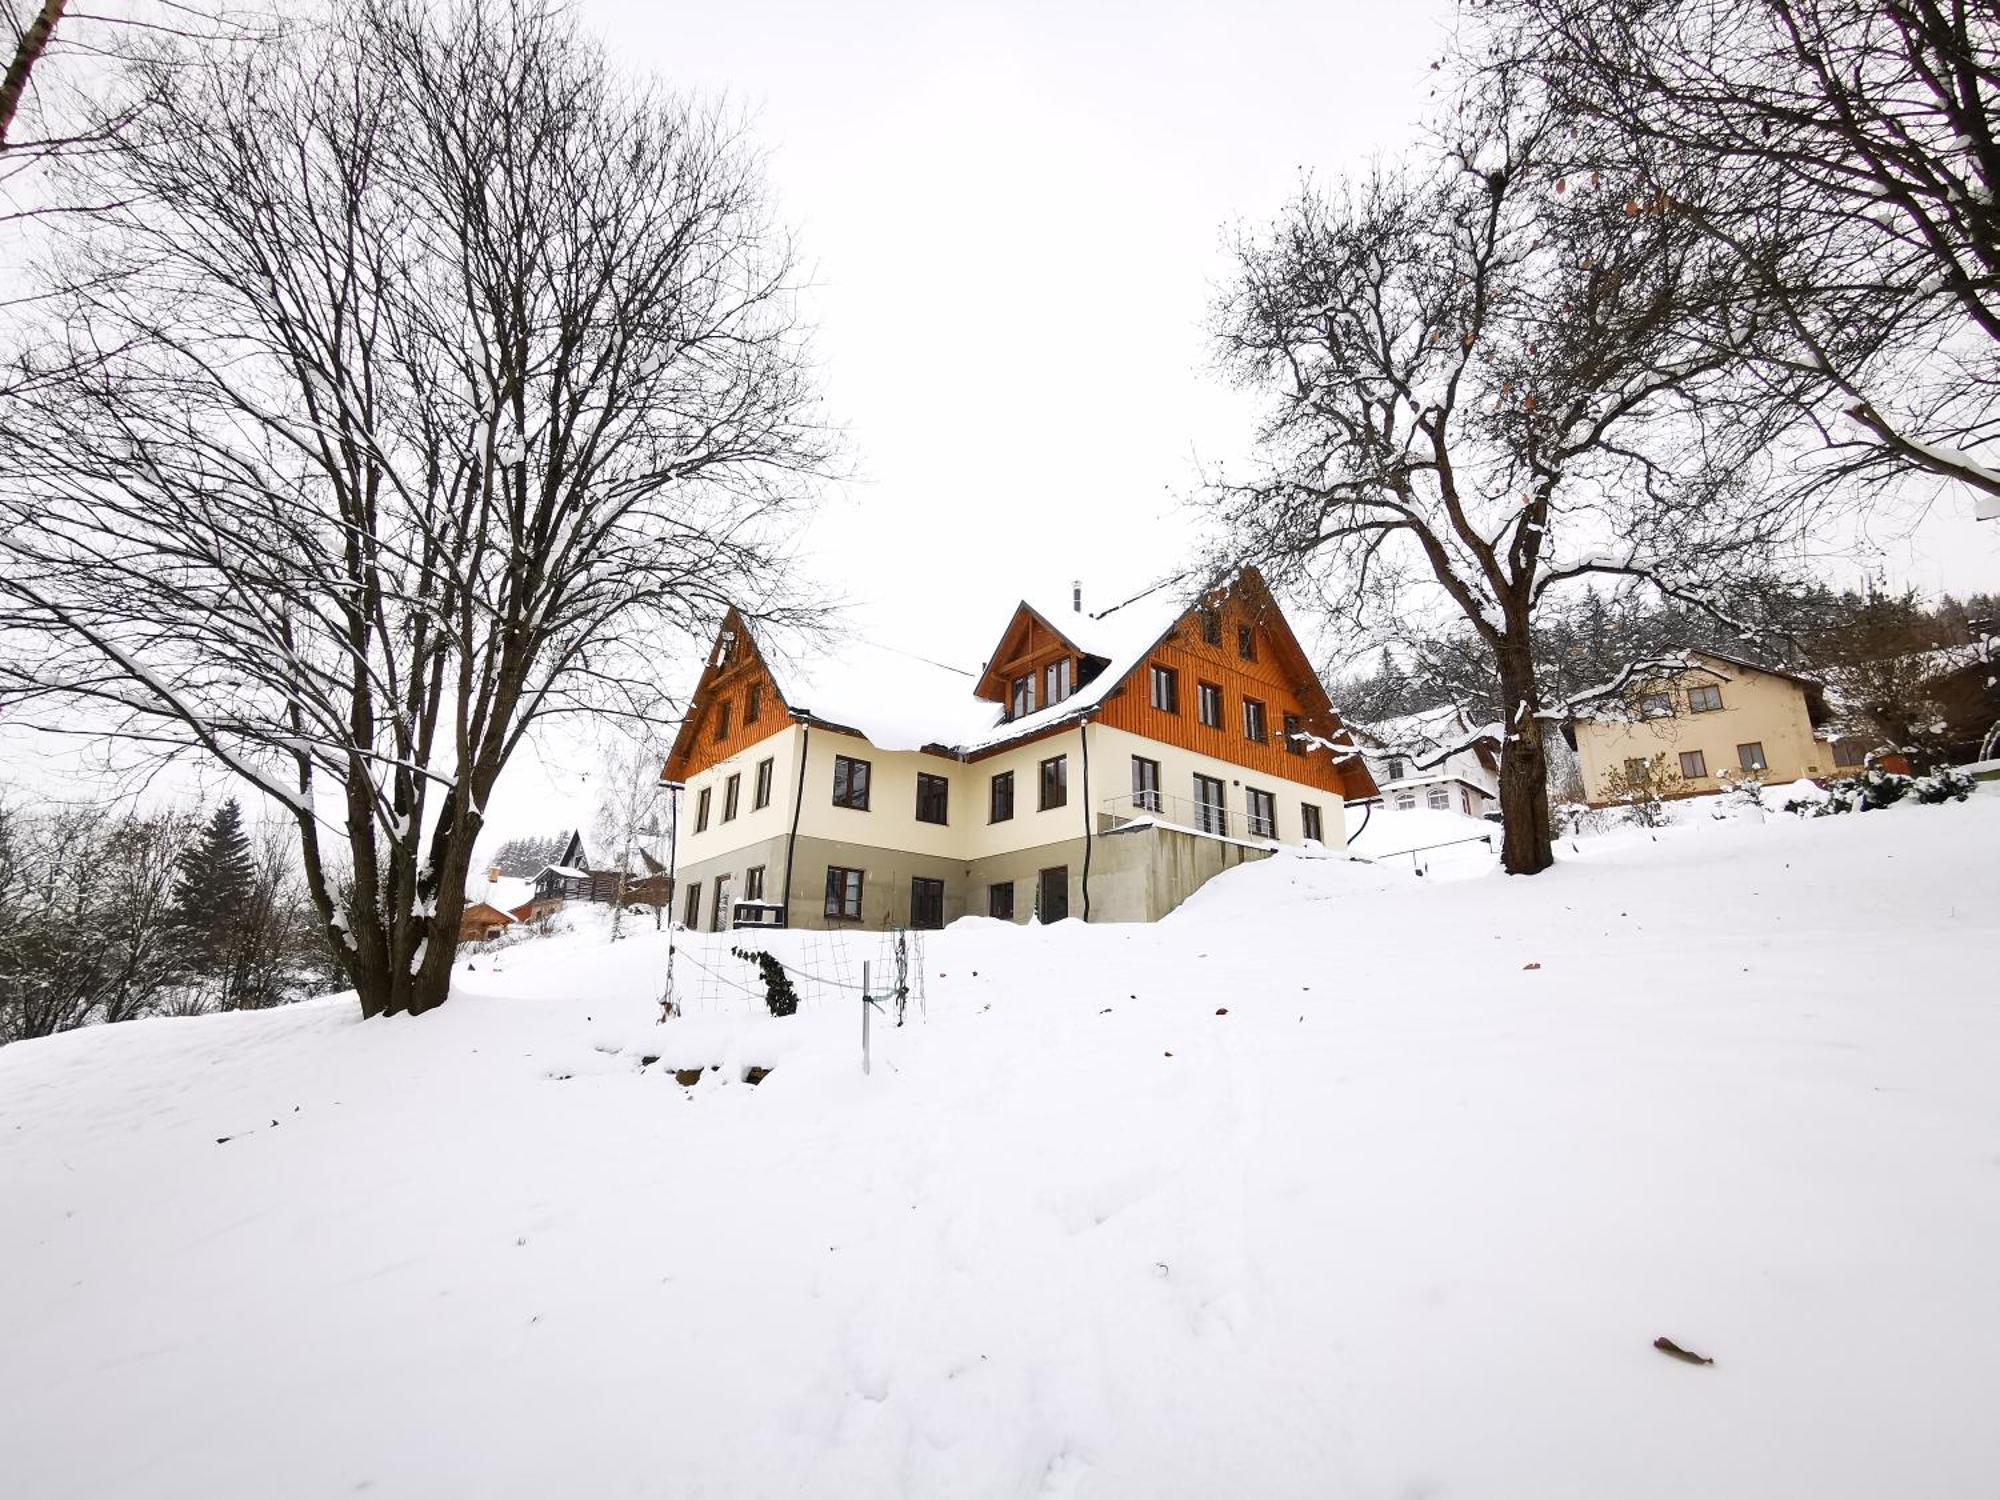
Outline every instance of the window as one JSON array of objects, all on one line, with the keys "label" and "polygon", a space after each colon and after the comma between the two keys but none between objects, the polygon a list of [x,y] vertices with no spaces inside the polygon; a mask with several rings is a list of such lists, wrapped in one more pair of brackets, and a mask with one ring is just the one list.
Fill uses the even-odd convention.
[{"label": "window", "polygon": [[1243,720],[1245,737],[1253,741],[1262,742],[1267,740],[1266,706],[1262,701],[1247,698],[1243,699]]},{"label": "window", "polygon": [[751,867],[746,871],[744,897],[746,901],[762,901],[764,897],[765,875],[765,866],[760,865]]},{"label": "window", "polygon": [[1041,761],[1039,771],[1039,809],[1044,810],[1063,807],[1067,801],[1067,755]]},{"label": "window", "polygon": [[943,825],[947,822],[949,782],[945,777],[929,773],[918,773],[916,795],[916,819],[921,822]]},{"label": "window", "polygon": [[1198,684],[1198,717],[1201,724],[1207,727],[1220,728],[1222,717],[1222,691],[1219,685],[1205,681]]},{"label": "window", "polygon": [[1761,771],[1768,768],[1761,742],[1750,742],[1736,746],[1740,768],[1747,771]]},{"label": "window", "polygon": [[1671,696],[1665,693],[1649,693],[1642,697],[1640,703],[1640,713],[1642,718],[1655,718],[1671,716],[1673,711]]},{"label": "window", "polygon": [[859,921],[861,917],[864,873],[858,869],[831,866],[827,869],[824,914],[828,918]]},{"label": "window", "polygon": [[1644,784],[1649,774],[1649,763],[1645,758],[1629,757],[1624,762],[1625,775],[1633,784]]},{"label": "window", "polygon": [[1023,717],[1035,711],[1035,679],[1031,674],[1013,679],[1010,694],[1010,717],[1015,718]]},{"label": "window", "polygon": [[698,793],[695,826],[695,831],[698,835],[707,828],[710,816],[712,788],[704,788]]},{"label": "window", "polygon": [[990,786],[989,811],[989,821],[994,823],[1011,820],[1014,814],[1014,773],[1010,771],[992,775]]},{"label": "window", "polygon": [[1239,657],[1244,660],[1253,662],[1257,660],[1255,631],[1251,626],[1243,625],[1238,627],[1237,636],[1237,646]]},{"label": "window", "polygon": [[1226,832],[1225,784],[1219,779],[1196,773],[1194,779],[1197,829],[1204,832],[1220,834]]},{"label": "window", "polygon": [[737,815],[740,798],[740,783],[741,779],[740,774],[731,774],[726,780],[722,816],[722,822],[732,821]]},{"label": "window", "polygon": [[1429,809],[1442,811],[1449,810],[1450,797],[1448,787],[1433,787],[1428,790],[1426,801]]},{"label": "window", "polygon": [[756,724],[761,716],[762,683],[752,682],[746,692],[743,722],[747,725]]},{"label": "window", "polygon": [[1001,882],[989,885],[988,915],[993,918],[1008,921],[1015,920],[1015,890],[1013,882]]},{"label": "window", "polygon": [[1834,760],[1837,768],[1852,768],[1866,766],[1866,741],[1853,737],[1843,737],[1834,741]]},{"label": "window", "polygon": [[871,763],[865,760],[836,755],[834,762],[833,806],[868,811]]},{"label": "window", "polygon": [[1387,763],[1387,779],[1394,781],[1403,779],[1407,773],[1406,761],[1400,757],[1391,757]]},{"label": "window", "polygon": [[683,926],[689,930],[698,930],[701,907],[701,884],[698,880],[688,883],[685,894]]},{"label": "window", "polygon": [[1219,611],[1214,609],[1202,609],[1200,613],[1200,631],[1202,642],[1212,646],[1220,646],[1223,640],[1221,619]]},{"label": "window", "polygon": [[1469,792],[1461,788],[1460,796],[1462,811],[1469,816],[1472,812]]},{"label": "window", "polygon": [[753,800],[753,809],[761,809],[769,805],[771,799],[774,769],[774,758],[765,758],[759,762],[755,770]]},{"label": "window", "polygon": [[1043,680],[1044,689],[1043,700],[1044,704],[1053,704],[1069,696],[1072,686],[1072,660],[1066,657],[1048,664],[1044,669]]},{"label": "window", "polygon": [[1303,727],[1300,716],[1286,713],[1283,718],[1284,747],[1289,754],[1304,756],[1307,747],[1300,737]]},{"label": "window", "polygon": [[724,699],[717,704],[714,726],[713,736],[716,741],[723,741],[730,735],[732,702],[728,699]]},{"label": "window", "polygon": [[1043,923],[1051,923],[1066,919],[1068,915],[1068,894],[1069,886],[1067,866],[1046,868],[1040,871],[1038,881],[1037,906],[1039,918]]},{"label": "window", "polygon": [[1404,793],[1397,797],[1395,805],[1398,811],[1407,811],[1414,810],[1416,806],[1416,801],[1413,793]]},{"label": "window", "polygon": [[1275,797],[1270,793],[1255,789],[1246,789],[1249,831],[1251,835],[1274,839],[1276,832]]},{"label": "window", "polygon": [[1170,668],[1156,664],[1150,667],[1150,681],[1151,703],[1156,710],[1171,714],[1178,714],[1177,672]]},{"label": "window", "polygon": [[1301,831],[1304,839],[1318,842],[1323,840],[1321,810],[1317,805],[1301,803]]},{"label": "window", "polygon": [[1161,769],[1159,761],[1135,756],[1132,760],[1132,798],[1135,808],[1156,813],[1163,811],[1160,787]]},{"label": "window", "polygon": [[1711,685],[1691,688],[1688,692],[1689,710],[1696,713],[1722,710],[1723,704],[1719,688]]},{"label": "window", "polygon": [[1695,779],[1706,777],[1708,773],[1705,761],[1705,753],[1700,750],[1680,752],[1679,757],[1680,774],[1684,779]]},{"label": "window", "polygon": [[942,879],[915,877],[912,882],[910,925],[911,929],[932,930],[943,928],[944,884]]}]

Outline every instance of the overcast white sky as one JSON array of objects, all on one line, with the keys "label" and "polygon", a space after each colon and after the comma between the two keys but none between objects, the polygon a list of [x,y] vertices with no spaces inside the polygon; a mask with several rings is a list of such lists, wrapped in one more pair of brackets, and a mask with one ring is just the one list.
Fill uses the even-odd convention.
[{"label": "overcast white sky", "polygon": [[[1182,564],[1197,466],[1243,453],[1251,408],[1210,374],[1201,330],[1228,224],[1270,215],[1307,170],[1331,177],[1399,147],[1424,108],[1450,0],[1223,3],[1025,3],[583,0],[582,14],[621,65],[736,102],[753,115],[780,215],[797,229],[817,283],[808,303],[831,406],[848,431],[857,480],[841,488],[801,544],[823,582],[855,602],[860,630],[950,661],[976,666],[1013,599],[1061,594],[1079,576],[1095,608]],[[1913,541],[1879,530],[1870,563],[1926,590],[2000,588],[2000,527],[1970,523],[1966,500],[1947,495]],[[488,813],[501,833],[551,827],[589,814],[591,756],[554,744],[513,767]]]}]

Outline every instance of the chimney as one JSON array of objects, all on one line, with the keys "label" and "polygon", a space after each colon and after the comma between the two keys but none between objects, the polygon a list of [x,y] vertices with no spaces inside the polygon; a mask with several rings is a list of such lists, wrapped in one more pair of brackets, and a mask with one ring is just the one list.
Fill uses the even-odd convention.
[{"label": "chimney", "polygon": [[501,876],[501,871],[499,865],[493,865],[489,867],[489,884],[497,884]]},{"label": "chimney", "polygon": [[1072,602],[1073,612],[1080,614],[1083,612],[1082,591],[1082,585],[1081,580],[1074,580],[1072,586]]}]

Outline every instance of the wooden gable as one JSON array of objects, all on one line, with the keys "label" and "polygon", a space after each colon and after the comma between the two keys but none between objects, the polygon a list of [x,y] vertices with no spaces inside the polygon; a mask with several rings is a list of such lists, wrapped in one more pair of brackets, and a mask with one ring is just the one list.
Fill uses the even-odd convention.
[{"label": "wooden gable", "polygon": [[[1259,573],[1247,567],[1235,582],[1195,602],[1107,696],[1096,717],[1099,722],[1268,775],[1319,787],[1346,800],[1375,795],[1375,785],[1360,755],[1340,759],[1317,745],[1300,754],[1288,748],[1285,732],[1288,717],[1306,734],[1343,744],[1352,743],[1309,658]],[[1156,664],[1174,673],[1177,700],[1173,711],[1154,707],[1150,672]],[[1246,734],[1246,700],[1262,706],[1265,736],[1257,741]],[[1204,684],[1220,696],[1219,723],[1202,723],[1201,704]]]},{"label": "wooden gable", "polygon": [[749,629],[733,607],[722,622],[663,769],[662,780],[682,782],[779,731],[790,722],[790,710]]},{"label": "wooden gable", "polygon": [[1050,662],[1071,658],[1079,672],[1084,653],[1051,621],[1024,601],[1018,605],[974,688],[975,697],[1004,704],[1010,701],[1012,684],[1016,679],[1030,675],[1038,679]]}]

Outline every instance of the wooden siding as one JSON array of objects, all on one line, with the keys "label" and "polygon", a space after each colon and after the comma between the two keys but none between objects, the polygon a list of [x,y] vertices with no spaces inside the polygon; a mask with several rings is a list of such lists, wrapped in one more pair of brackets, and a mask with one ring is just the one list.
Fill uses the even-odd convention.
[{"label": "wooden siding", "polygon": [[1042,672],[1051,663],[1068,657],[1072,662],[1072,686],[1082,663],[1074,645],[1048,626],[1038,614],[1024,605],[1017,607],[1016,613],[974,690],[976,696],[1005,705],[1011,702],[1011,683],[1020,676],[1035,676],[1037,708],[1048,706],[1042,699]]},{"label": "wooden siding", "polygon": [[[1105,725],[1239,765],[1252,772],[1313,786],[1343,797],[1349,795],[1352,774],[1324,750],[1314,749],[1303,755],[1289,754],[1283,743],[1285,715],[1295,715],[1307,731],[1327,738],[1339,731],[1338,719],[1311,710],[1293,676],[1299,659],[1294,643],[1278,641],[1259,613],[1236,597],[1221,605],[1221,644],[1212,646],[1202,639],[1199,611],[1191,611],[1105,701],[1095,718]],[[1156,663],[1176,671],[1179,712],[1170,714],[1151,706],[1150,667]],[[1218,729],[1200,723],[1198,689],[1204,680],[1222,688],[1222,722]],[[1247,697],[1265,703],[1267,739],[1252,741],[1244,734],[1243,701]],[[1244,661],[1238,653],[1238,626],[1249,625],[1255,633],[1256,661]]]},{"label": "wooden siding", "polygon": [[[682,782],[770,737],[790,724],[790,714],[776,683],[744,626],[732,614],[731,623],[736,633],[735,656],[725,665],[707,668],[690,707],[689,717],[665,769],[670,779]],[[759,717],[756,723],[747,723],[744,714],[751,685],[760,685],[762,697]],[[718,739],[714,730],[724,702],[729,705],[730,721],[727,733]],[[743,795],[751,793],[747,783]]]}]

